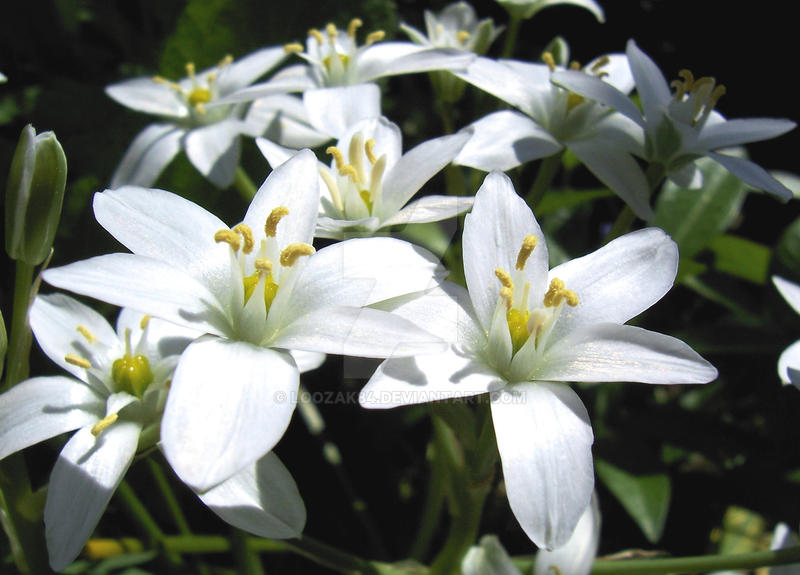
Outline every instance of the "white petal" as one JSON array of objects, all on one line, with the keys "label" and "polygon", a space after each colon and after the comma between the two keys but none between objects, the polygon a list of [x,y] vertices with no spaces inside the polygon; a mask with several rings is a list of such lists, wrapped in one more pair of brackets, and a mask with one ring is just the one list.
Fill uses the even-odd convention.
[{"label": "white petal", "polygon": [[[118,339],[123,342],[129,330],[134,354],[144,354],[152,364],[158,363],[163,359],[171,355],[180,355],[193,339],[200,337],[203,333],[180,326],[124,307],[120,312],[117,321],[116,328]],[[145,332],[142,327],[142,320],[147,317]]]},{"label": "white petal", "polygon": [[[91,308],[64,294],[51,294],[37,296],[29,312],[30,325],[40,347],[51,360],[83,382],[89,382],[86,370],[64,360],[65,355],[71,353],[90,361],[93,367],[110,370],[111,363],[123,351],[116,333],[102,316]],[[97,339],[92,344],[77,330],[78,326],[83,326]]]},{"label": "white petal", "polygon": [[597,178],[623,199],[640,218],[647,220],[652,218],[653,213],[649,203],[650,194],[647,180],[639,165],[629,153],[616,147],[614,141],[609,141],[601,137],[592,137],[584,140],[570,141],[567,146]]},{"label": "white petal", "polygon": [[648,126],[656,126],[665,112],[666,108],[672,97],[667,82],[658,66],[642,51],[638,47],[633,40],[629,40],[626,49],[628,59],[636,84],[636,89],[641,99],[644,115]]},{"label": "white petal", "polygon": [[682,341],[666,335],[627,325],[598,324],[593,326],[584,326],[563,337],[549,348],[530,377],[539,380],[597,382],[621,381],[664,384],[705,383],[717,378],[717,370]]},{"label": "white petal", "polygon": [[381,227],[419,223],[434,222],[454,217],[471,209],[475,198],[462,196],[457,197],[449,196],[432,195],[423,197],[411,203],[381,224]]},{"label": "white petal", "polygon": [[10,454],[60,434],[94,423],[105,415],[105,399],[87,385],[72,378],[61,376],[31,378],[16,385],[0,396],[0,460]]},{"label": "white petal", "polygon": [[311,89],[304,92],[303,99],[311,126],[315,129],[336,138],[340,137],[352,126],[362,120],[380,116],[381,111],[380,88],[375,84],[356,84],[358,85]]},{"label": "white petal", "polygon": [[668,174],[669,180],[681,188],[692,189],[698,189],[702,187],[703,183],[703,173],[697,166],[695,163],[690,163]]},{"label": "white petal", "polygon": [[196,169],[215,185],[223,189],[229,187],[233,182],[240,155],[240,140],[239,136],[247,131],[246,124],[240,121],[228,120],[191,130],[186,137],[185,144],[187,156]]},{"label": "white petal", "polygon": [[545,64],[525,64],[526,68],[517,68],[512,61],[497,61],[489,58],[479,57],[470,64],[466,72],[455,74],[460,78],[529,114],[533,113],[533,102],[540,97],[541,90],[550,89],[550,72]]},{"label": "white petal", "polygon": [[306,147],[313,148],[318,146],[330,139],[330,135],[322,133],[311,126],[305,107],[301,99],[296,96],[279,94],[254,100],[248,109],[245,118],[245,122],[254,126],[254,132],[262,133],[265,138],[279,143],[290,148],[297,149]]},{"label": "white petal", "polygon": [[132,141],[115,171],[110,182],[110,187],[114,188],[125,185],[133,185],[150,186],[154,184],[164,169],[180,151],[182,147],[182,139],[187,131],[172,124],[151,124],[144,128]]},{"label": "white petal", "polygon": [[404,357],[422,353],[432,353],[442,350],[445,345],[442,340],[423,330],[411,322],[386,312],[368,308],[344,307],[329,307],[306,312],[282,330],[269,344],[276,347],[371,358]]},{"label": "white petal", "polygon": [[70,439],[62,450],[51,474],[44,511],[47,545],[51,567],[56,571],[60,571],[75,559],[94,529],[112,495],[130,464],[136,451],[140,429],[139,424],[129,421],[117,421],[96,437],[91,432],[89,427],[84,427]]},{"label": "white petal", "polygon": [[596,497],[593,497],[591,502],[582,515],[572,535],[565,545],[554,550],[550,551],[543,549],[538,552],[535,559],[533,575],[551,575],[556,572],[565,575],[589,575],[596,556],[599,543],[600,531],[600,516]]},{"label": "white petal", "polygon": [[800,340],[785,348],[779,358],[778,365],[778,374],[784,384],[792,384],[800,388]]},{"label": "white petal", "polygon": [[223,301],[227,300],[230,289],[229,280],[230,250],[226,244],[219,245],[214,242],[214,236],[217,231],[229,228],[224,222],[198,205],[178,195],[161,190],[132,187],[126,187],[116,190],[107,190],[94,196],[94,211],[97,221],[120,242],[135,254],[156,259],[183,271],[203,284]]},{"label": "white petal", "polygon": [[524,276],[531,283],[530,301],[540,301],[546,288],[545,282],[548,266],[547,250],[544,236],[530,209],[522,198],[517,195],[509,178],[500,172],[491,172],[477,193],[471,213],[466,216],[463,235],[464,269],[467,285],[477,317],[486,332],[490,329],[501,286],[495,274],[496,268],[502,268],[510,274],[514,274],[517,257],[524,238],[528,235],[536,236],[538,242],[525,267]]},{"label": "white petal", "polygon": [[250,84],[283,61],[289,55],[281,46],[260,49],[241,58],[236,60],[230,64],[222,67],[218,74],[217,85],[220,94],[227,95],[234,91]]},{"label": "white petal", "polygon": [[582,71],[568,70],[560,70],[553,73],[552,78],[553,83],[563,87],[570,91],[605,105],[617,111],[640,125],[644,124],[641,112],[631,99],[623,92],[610,83]]},{"label": "white petal", "polygon": [[52,285],[122,307],[128,307],[204,332],[222,334],[229,330],[230,321],[226,316],[221,305],[208,289],[185,273],[168,264],[147,257],[128,254],[110,254],[77,262],[63,267],[46,270],[42,277]]},{"label": "white petal", "polygon": [[176,92],[165,84],[156,82],[151,78],[135,78],[107,86],[105,90],[106,94],[119,103],[131,109],[150,114],[179,118],[185,118],[190,114],[186,105]]},{"label": "white petal", "polygon": [[474,58],[474,54],[460,50],[427,47],[405,42],[380,42],[370,46],[358,56],[358,81],[367,82],[385,76],[437,70],[464,70]]},{"label": "white petal", "polygon": [[309,150],[304,150],[297,153],[270,173],[254,198],[243,221],[262,238],[264,225],[273,209],[282,206],[289,209],[289,214],[283,218],[277,226],[276,239],[279,246],[283,247],[296,242],[312,243],[319,205],[320,184],[317,170],[318,162],[315,155]]},{"label": "white petal", "polygon": [[274,75],[269,81],[252,85],[238,90],[210,102],[208,106],[228,105],[233,103],[248,102],[264,97],[292,92],[300,92],[315,88],[317,84],[307,65],[303,64],[285,67]]},{"label": "white petal", "polygon": [[590,254],[567,262],[549,271],[549,279],[558,278],[564,281],[567,288],[576,292],[580,302],[575,308],[565,307],[551,333],[552,340],[557,340],[569,333],[577,326],[608,322],[622,324],[641,313],[663,297],[672,286],[677,271],[679,255],[677,246],[666,233],[657,228],[649,228],[624,235]]},{"label": "white petal", "polygon": [[297,367],[287,353],[256,347],[248,343],[209,338],[199,340],[188,347],[182,356],[173,379],[162,422],[161,435],[164,453],[178,476],[193,488],[203,491],[227,479],[271,450],[282,436],[294,410],[299,379]]},{"label": "white petal", "polygon": [[492,415],[508,498],[512,511],[529,538],[538,546],[551,549],[564,545],[569,539],[591,497],[594,481],[591,448],[593,436],[587,412],[578,396],[567,385],[546,383],[519,383],[492,394]]},{"label": "white petal", "polygon": [[[463,575],[522,575],[496,537],[491,534],[481,537],[480,546],[472,546],[462,560],[461,569]],[[568,572],[562,575],[570,575]]]},{"label": "white petal", "polygon": [[791,282],[779,276],[773,276],[772,279],[775,286],[787,302],[800,315],[800,285]]},{"label": "white petal", "polygon": [[[361,133],[365,142],[371,139],[376,140],[372,151],[376,157],[386,155],[386,168],[387,172],[384,176],[384,183],[388,178],[388,173],[398,162],[402,154],[402,133],[399,127],[384,116],[363,119],[349,126],[347,130],[338,137],[337,146],[349,161],[349,148],[352,137],[357,133]],[[335,169],[335,162],[331,161],[331,169]]]},{"label": "white petal", "polygon": [[296,350],[288,350],[297,365],[298,369],[301,374],[316,369],[322,365],[327,357],[324,353]]},{"label": "white petal", "polygon": [[753,142],[761,141],[777,137],[793,129],[797,125],[792,121],[783,119],[761,118],[753,118],[751,119],[739,119],[729,120],[711,125],[707,124],[698,136],[696,147],[701,150],[713,150],[724,147],[730,147]]},{"label": "white petal", "polygon": [[756,164],[748,160],[724,154],[716,153],[711,152],[706,155],[721,165],[746,184],[756,189],[765,191],[773,194],[785,201],[793,198],[793,193],[785,186],[773,177],[765,170]]},{"label": "white petal", "polygon": [[455,164],[467,166],[486,171],[495,170],[508,170],[526,162],[552,155],[562,149],[562,145],[545,130],[528,117],[516,111],[500,111],[488,115],[469,125],[474,132],[472,137],[454,159]]},{"label": "white petal", "polygon": [[299,151],[289,147],[285,147],[274,142],[266,138],[260,137],[255,140],[258,147],[262,154],[273,170],[284,163]]},{"label": "white petal", "polygon": [[453,160],[456,155],[469,139],[471,135],[467,130],[459,133],[426,141],[418,145],[399,158],[384,177],[383,191],[380,217],[385,218],[395,213],[410,200],[413,195],[431,178]]},{"label": "white petal", "polygon": [[305,524],[306,510],[296,485],[290,473],[274,453],[270,452],[257,461],[249,465],[229,479],[203,493],[197,493],[201,500],[219,516],[229,524],[261,537],[280,539],[299,537]]}]

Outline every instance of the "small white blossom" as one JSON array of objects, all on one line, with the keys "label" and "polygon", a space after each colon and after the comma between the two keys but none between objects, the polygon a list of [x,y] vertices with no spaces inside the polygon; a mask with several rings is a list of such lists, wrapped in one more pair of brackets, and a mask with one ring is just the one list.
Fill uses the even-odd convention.
[{"label": "small white blossom", "polygon": [[[778,374],[784,384],[791,384],[800,389],[800,339],[783,351],[779,359],[778,366]],[[800,315],[800,285],[796,284],[778,276],[773,276],[772,279],[774,284],[783,297],[796,312]]]}]

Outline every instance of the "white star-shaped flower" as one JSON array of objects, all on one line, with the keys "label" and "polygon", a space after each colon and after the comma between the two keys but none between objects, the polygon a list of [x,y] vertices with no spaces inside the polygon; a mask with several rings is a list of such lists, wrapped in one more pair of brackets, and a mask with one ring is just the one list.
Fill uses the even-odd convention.
[{"label": "white star-shaped flower", "polygon": [[[800,339],[783,351],[779,359],[778,366],[778,373],[781,379],[784,384],[791,384],[800,389]],[[773,283],[784,298],[795,311],[800,315],[800,286],[779,276],[772,276]]]}]

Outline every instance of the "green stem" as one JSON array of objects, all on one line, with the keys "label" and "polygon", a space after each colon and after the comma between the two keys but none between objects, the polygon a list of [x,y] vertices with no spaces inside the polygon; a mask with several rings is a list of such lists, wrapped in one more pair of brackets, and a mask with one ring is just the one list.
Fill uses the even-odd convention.
[{"label": "green stem", "polygon": [[[163,533],[144,505],[132,489],[127,481],[123,479],[116,490],[116,495],[123,504],[131,517],[148,537],[152,545],[156,545],[164,549],[163,544],[165,537]],[[176,566],[182,563],[180,556],[165,549],[165,555],[169,563]]]},{"label": "green stem", "polygon": [[257,552],[249,547],[247,534],[243,531],[238,529],[233,529],[231,539],[231,547],[238,569],[238,573],[245,575],[264,575],[264,570]]},{"label": "green stem", "polygon": [[285,541],[287,549],[308,559],[318,564],[348,575],[358,574],[363,575],[377,575],[379,570],[370,562],[304,536],[297,539],[292,539]]},{"label": "green stem", "polygon": [[187,535],[191,535],[190,528],[168,479],[161,467],[162,466],[151,457],[146,459],[149,470],[161,494],[168,511],[172,518],[180,534]]},{"label": "green stem", "polygon": [[412,558],[422,561],[430,546],[432,537],[440,521],[445,498],[445,473],[441,458],[436,456],[436,446],[431,444],[429,448],[431,453],[430,464],[430,475],[422,516],[419,523],[416,536],[409,553]]},{"label": "green stem", "polygon": [[237,166],[234,181],[234,186],[246,202],[251,202],[258,190],[254,183],[241,166]]},{"label": "green stem", "polygon": [[561,165],[561,160],[564,152],[562,151],[543,159],[540,165],[534,182],[527,196],[527,202],[532,211],[535,211],[544,196],[549,189]]},{"label": "green stem", "polygon": [[28,323],[28,311],[31,301],[31,287],[33,279],[34,266],[18,260],[16,266],[12,322],[6,364],[6,380],[2,390],[8,389],[17,383],[27,378],[29,374],[29,365],[28,361],[32,338]]},{"label": "green stem", "polygon": [[[609,232],[604,239],[603,243],[605,244],[622,235],[627,233],[636,218],[636,216],[632,209],[626,204],[622,211],[618,216]],[[665,168],[659,164],[650,164],[647,169],[645,174],[647,179],[649,191],[649,197],[653,197],[655,191],[661,184],[666,176]]]},{"label": "green stem", "polygon": [[507,30],[501,58],[511,58],[513,54],[517,38],[520,25],[522,21],[520,17],[510,14],[510,19]]}]

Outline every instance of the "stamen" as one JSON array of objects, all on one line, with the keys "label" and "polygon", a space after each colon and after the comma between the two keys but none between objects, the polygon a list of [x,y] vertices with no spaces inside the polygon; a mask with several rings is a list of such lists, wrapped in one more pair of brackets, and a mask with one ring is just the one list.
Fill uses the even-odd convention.
[{"label": "stamen", "polygon": [[141,320],[140,323],[140,329],[144,330],[145,329],[146,329],[148,325],[151,318],[151,316],[149,315],[144,315]]},{"label": "stamen", "polygon": [[554,307],[560,305],[564,300],[569,306],[574,307],[578,305],[579,301],[577,294],[573,291],[565,288],[564,282],[558,278],[552,278],[549,288],[544,297],[543,302],[546,307]]},{"label": "stamen", "polygon": [[354,183],[359,184],[361,180],[360,179],[357,170],[350,164],[346,164],[339,170],[339,174],[343,176],[349,176],[353,179]]},{"label": "stamen", "polygon": [[374,193],[378,195],[381,188],[382,180],[385,171],[387,159],[385,154],[382,154],[377,160],[373,166],[370,179],[370,189],[376,192]]},{"label": "stamen", "polygon": [[97,338],[89,329],[82,325],[78,325],[76,329],[88,342],[88,343],[92,344],[96,342]]},{"label": "stamen", "polygon": [[295,42],[296,43],[289,43],[284,45],[284,51],[287,53],[302,53],[305,49],[303,45]]},{"label": "stamen", "polygon": [[324,38],[318,29],[314,28],[310,28],[308,32],[308,35],[313,37],[321,46],[325,42]]},{"label": "stamen", "polygon": [[369,46],[375,43],[383,40],[385,36],[385,32],[382,30],[378,30],[373,32],[372,32],[366,37],[365,42],[365,46]]},{"label": "stamen", "polygon": [[154,83],[165,85],[176,92],[183,93],[183,90],[181,86],[175,82],[173,82],[161,76],[156,75],[151,78]]},{"label": "stamen", "polygon": [[458,43],[462,44],[467,42],[466,41],[470,39],[470,33],[465,30],[462,30],[457,33],[456,39],[457,38]]},{"label": "stamen", "polygon": [[293,243],[284,248],[280,255],[280,264],[284,267],[291,267],[302,256],[308,256],[314,253],[315,249],[311,245],[304,243]]},{"label": "stamen", "polygon": [[569,69],[575,71],[580,71],[581,67],[580,62],[576,61],[578,60],[572,60],[569,65]]},{"label": "stamen", "polygon": [[187,62],[185,66],[186,71],[187,75],[190,79],[194,78],[196,73],[195,64],[192,62]]},{"label": "stamen", "polygon": [[244,243],[242,250],[244,254],[248,254],[252,252],[254,248],[255,244],[253,233],[251,229],[245,224],[241,223],[236,225],[232,230],[242,236]]},{"label": "stamen", "polygon": [[273,268],[273,264],[269,259],[265,258],[257,258],[254,262],[254,268],[261,272],[271,273]]},{"label": "stamen", "polygon": [[341,212],[343,212],[343,203],[336,183],[328,170],[320,168],[318,171],[326,185],[331,196],[331,199],[335,207]]},{"label": "stamen", "polygon": [[377,160],[374,152],[374,148],[376,144],[375,140],[371,138],[365,142],[365,152],[370,163],[375,164]]},{"label": "stamen", "polygon": [[234,60],[233,56],[229,54],[228,54],[218,63],[217,67],[219,68],[223,68],[231,64]]},{"label": "stamen", "polygon": [[523,270],[528,259],[538,242],[537,237],[532,235],[526,235],[523,241],[517,257],[515,269],[519,270]]},{"label": "stamen", "polygon": [[713,91],[710,98],[710,105],[709,103],[710,108],[714,108],[721,97],[726,94],[726,89],[724,85],[718,85]]},{"label": "stamen", "polygon": [[103,431],[117,421],[118,417],[118,413],[114,413],[105,417],[97,422],[91,429],[91,433],[96,437],[100,435]]},{"label": "stamen", "polygon": [[336,166],[337,170],[341,170],[345,164],[344,158],[342,152],[335,146],[329,146],[325,151],[326,154],[331,155],[334,159]]},{"label": "stamen", "polygon": [[234,252],[238,252],[240,245],[240,238],[238,234],[232,230],[227,229],[223,229],[216,232],[214,236],[214,240],[217,244],[223,242],[228,243]]},{"label": "stamen", "polygon": [[550,70],[552,72],[556,70],[556,64],[553,55],[549,51],[545,51],[542,55],[542,59],[547,66]]},{"label": "stamen", "polygon": [[75,354],[69,353],[65,355],[64,360],[68,363],[84,369],[90,369],[92,366],[91,362],[88,360]]},{"label": "stamen", "polygon": [[590,67],[590,71],[594,73],[598,72],[602,67],[604,67],[610,63],[610,59],[608,55],[604,55],[599,59]]},{"label": "stamen", "polygon": [[331,44],[333,44],[338,35],[339,32],[336,26],[332,23],[328,23],[326,26],[326,33],[328,37]]},{"label": "stamen", "polygon": [[347,33],[351,38],[355,37],[357,29],[363,25],[363,21],[359,18],[353,18],[350,22],[347,29]]},{"label": "stamen", "polygon": [[352,136],[348,150],[348,157],[352,166],[355,169],[357,178],[355,178],[357,182],[363,181],[365,180],[363,156],[362,151],[364,148],[364,139],[363,134],[359,131]]},{"label": "stamen", "polygon": [[511,311],[513,300],[513,292],[514,286],[510,274],[501,268],[497,268],[494,273],[503,287],[501,289],[499,293],[500,297],[504,300],[506,309]]},{"label": "stamen", "polygon": [[284,206],[278,206],[272,210],[266,221],[264,229],[267,237],[275,237],[278,223],[284,217],[289,214],[289,209]]}]

